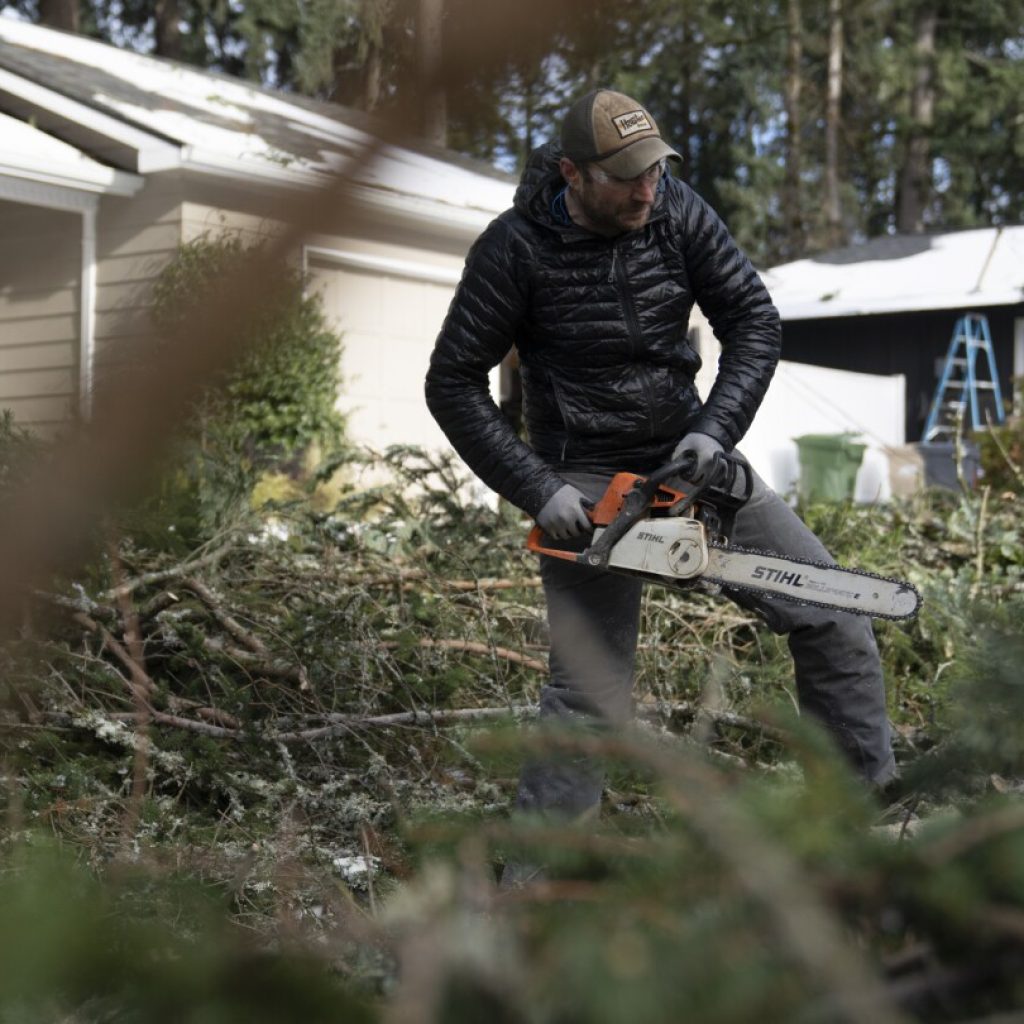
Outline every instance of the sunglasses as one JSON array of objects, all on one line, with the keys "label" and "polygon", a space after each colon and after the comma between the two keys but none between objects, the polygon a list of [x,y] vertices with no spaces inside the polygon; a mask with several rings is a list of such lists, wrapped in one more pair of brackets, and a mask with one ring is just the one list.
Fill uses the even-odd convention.
[{"label": "sunglasses", "polygon": [[624,188],[636,186],[642,184],[657,184],[667,171],[667,160],[662,159],[640,174],[632,178],[621,178],[610,174],[598,167],[592,165],[586,168],[590,179],[604,185]]}]

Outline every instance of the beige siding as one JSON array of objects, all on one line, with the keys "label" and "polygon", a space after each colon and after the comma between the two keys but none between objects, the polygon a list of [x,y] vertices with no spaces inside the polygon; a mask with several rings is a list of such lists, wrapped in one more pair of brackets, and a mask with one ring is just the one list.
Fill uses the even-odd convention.
[{"label": "beige siding", "polygon": [[243,199],[236,196],[234,205],[228,209],[198,202],[186,202],[183,207],[183,241],[189,242],[204,236],[215,238],[224,234],[236,235],[248,242],[254,242],[272,235],[282,229],[282,222],[273,218],[266,211],[238,208]]},{"label": "beige siding", "polygon": [[[412,279],[400,273],[361,270],[312,257],[309,262],[310,290],[320,295],[329,318],[342,337],[342,384],[339,408],[347,414],[351,439],[378,449],[390,444],[405,443],[439,446],[446,443],[424,404],[423,383],[429,356],[454,291],[453,284]],[[461,259],[439,257],[436,252],[336,238],[330,248],[391,258],[402,263],[456,272],[461,268]]]},{"label": "beige siding", "polygon": [[[78,406],[83,215],[0,201],[0,408],[12,409],[18,422],[43,432],[51,432],[74,415]],[[150,176],[140,193],[131,198],[103,197],[97,213],[95,339],[98,364],[108,359],[119,363],[129,356],[131,342],[149,336],[152,283],[181,241],[181,180],[178,174]]]},{"label": "beige siding", "polygon": [[97,281],[95,315],[95,343],[97,374],[101,377],[108,367],[130,360],[134,346],[151,340],[153,331],[151,313],[153,284],[176,250],[181,241],[182,178],[179,173],[149,175],[142,190],[131,198],[106,197],[101,201],[97,233]]},{"label": "beige siding", "polygon": [[80,270],[82,215],[0,201],[0,409],[12,410],[18,424],[50,433],[74,411],[77,398]]}]

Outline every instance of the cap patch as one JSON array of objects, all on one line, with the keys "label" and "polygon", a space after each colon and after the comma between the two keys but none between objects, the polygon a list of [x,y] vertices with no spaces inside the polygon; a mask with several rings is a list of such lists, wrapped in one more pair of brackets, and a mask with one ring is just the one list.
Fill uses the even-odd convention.
[{"label": "cap patch", "polygon": [[624,139],[638,132],[653,130],[653,126],[646,113],[642,108],[618,115],[612,118],[613,123],[618,131],[620,138]]}]

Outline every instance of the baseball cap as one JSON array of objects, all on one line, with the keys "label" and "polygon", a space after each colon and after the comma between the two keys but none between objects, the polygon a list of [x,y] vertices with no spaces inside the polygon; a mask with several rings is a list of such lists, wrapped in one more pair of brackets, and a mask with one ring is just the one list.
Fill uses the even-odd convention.
[{"label": "baseball cap", "polygon": [[681,161],[679,154],[663,142],[654,119],[640,103],[621,93],[603,88],[592,91],[579,99],[571,106],[562,124],[561,143],[563,153],[576,163],[596,163],[609,174],[626,179],[637,177],[664,157]]}]

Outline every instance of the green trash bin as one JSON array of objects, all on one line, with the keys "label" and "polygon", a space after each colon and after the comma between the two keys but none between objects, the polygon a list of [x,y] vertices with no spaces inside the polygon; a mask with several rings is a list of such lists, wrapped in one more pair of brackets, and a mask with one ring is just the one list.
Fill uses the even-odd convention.
[{"label": "green trash bin", "polygon": [[834,435],[814,434],[804,435],[795,439],[799,451],[800,473],[798,485],[798,493],[801,500],[806,503],[829,501],[837,502],[852,499],[854,495],[856,479],[866,446],[851,439],[857,435],[847,433]]}]

